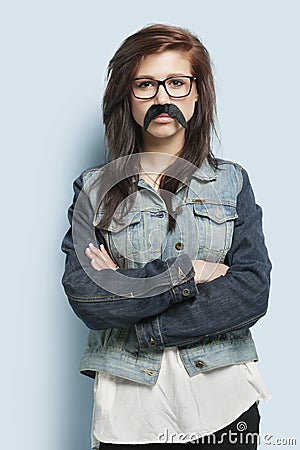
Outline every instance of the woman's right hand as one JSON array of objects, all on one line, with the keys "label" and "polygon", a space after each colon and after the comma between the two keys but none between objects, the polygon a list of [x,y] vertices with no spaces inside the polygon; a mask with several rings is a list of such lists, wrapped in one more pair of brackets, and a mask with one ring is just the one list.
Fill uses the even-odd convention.
[{"label": "woman's right hand", "polygon": [[112,259],[106,250],[103,244],[100,245],[100,248],[97,247],[91,243],[90,243],[86,249],[85,251],[85,255],[90,259],[90,263],[93,268],[99,271],[105,269],[111,269],[116,270],[119,268],[118,267]]},{"label": "woman's right hand", "polygon": [[215,263],[209,262],[202,260],[196,260],[192,261],[195,272],[195,276],[194,276],[196,284],[211,281],[221,276],[224,276],[229,268],[227,265],[220,263]]}]

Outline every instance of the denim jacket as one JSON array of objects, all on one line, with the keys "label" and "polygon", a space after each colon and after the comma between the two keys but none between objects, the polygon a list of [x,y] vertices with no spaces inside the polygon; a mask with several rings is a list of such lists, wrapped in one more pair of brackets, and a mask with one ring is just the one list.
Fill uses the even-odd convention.
[{"label": "denim jacket", "polygon": [[[193,175],[188,186],[179,185],[176,195],[176,228],[171,234],[167,231],[168,217],[165,202],[141,177],[138,182],[137,196],[127,215],[119,220],[117,210],[108,227],[99,229],[98,225],[105,212],[97,200],[98,192],[96,188],[85,189],[92,177],[98,177],[101,186],[101,166],[86,170],[75,180],[73,202],[68,211],[70,227],[62,242],[62,250],[66,255],[65,269],[62,280],[66,295],[75,313],[90,329],[80,367],[80,372],[94,378],[96,370],[105,371],[136,382],[151,385],[157,383],[164,347],[177,346],[183,363],[190,377],[226,365],[259,360],[250,329],[266,312],[269,294],[271,264],[265,244],[262,228],[262,209],[256,203],[247,173],[239,164],[218,159],[218,168],[212,167],[206,159]],[[210,282],[195,284],[192,263],[194,259],[226,263],[229,267],[227,274]],[[98,271],[92,268],[83,251],[91,241],[96,245],[103,243],[120,268],[116,271],[109,269]],[[81,232],[74,232],[79,227]]]}]

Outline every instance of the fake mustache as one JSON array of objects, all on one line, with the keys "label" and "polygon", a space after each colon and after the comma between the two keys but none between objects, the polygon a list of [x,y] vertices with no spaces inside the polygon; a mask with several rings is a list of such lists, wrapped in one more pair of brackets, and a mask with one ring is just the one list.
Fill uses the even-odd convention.
[{"label": "fake mustache", "polygon": [[148,126],[149,126],[151,121],[158,116],[163,113],[165,113],[174,118],[183,126],[181,127],[187,128],[187,123],[185,119],[185,118],[180,110],[176,105],[172,104],[165,104],[161,105],[157,104],[159,105],[152,105],[148,110],[146,113],[144,120],[143,126],[144,130],[147,130]]}]

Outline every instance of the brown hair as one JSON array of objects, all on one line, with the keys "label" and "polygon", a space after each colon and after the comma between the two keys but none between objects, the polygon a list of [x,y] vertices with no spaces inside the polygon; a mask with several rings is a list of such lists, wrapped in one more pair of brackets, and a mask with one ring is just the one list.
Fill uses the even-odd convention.
[{"label": "brown hair", "polygon": [[[109,63],[107,75],[108,81],[103,100],[103,115],[110,158],[114,160],[123,156],[142,152],[142,138],[141,127],[137,125],[132,116],[130,107],[131,83],[140,61],[143,56],[168,50],[176,50],[188,52],[188,57],[191,63],[192,75],[196,77],[197,89],[199,96],[193,116],[188,123],[188,127],[185,132],[185,144],[178,155],[199,168],[206,156],[210,164],[217,165],[211,149],[211,141],[213,133],[215,133],[216,103],[215,90],[210,57],[206,49],[197,37],[188,30],[178,27],[160,24],[155,24],[143,28],[126,39],[121,45]],[[110,222],[116,208],[126,196],[135,192],[137,188],[133,177],[129,176],[120,182],[106,194],[105,201],[107,212],[99,227],[106,225]],[[164,175],[161,180],[160,189],[175,193],[179,182],[176,178]],[[169,214],[169,230],[173,229],[175,225],[173,218]],[[171,206],[166,197],[167,207],[169,211]]]}]

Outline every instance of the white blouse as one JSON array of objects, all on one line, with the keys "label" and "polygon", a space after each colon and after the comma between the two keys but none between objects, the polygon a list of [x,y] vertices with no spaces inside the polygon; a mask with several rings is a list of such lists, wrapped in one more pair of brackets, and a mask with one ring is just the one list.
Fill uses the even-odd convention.
[{"label": "white blouse", "polygon": [[255,401],[262,400],[266,401],[270,398],[255,362],[250,362],[222,367],[190,377],[184,367],[176,347],[169,347],[164,350],[161,368],[157,382],[154,386],[145,385],[124,379],[105,372],[97,372],[94,387],[94,404],[91,437],[91,443],[92,449],[99,449],[99,442],[122,444],[170,443],[183,443],[215,432],[230,424],[251,406]]}]

